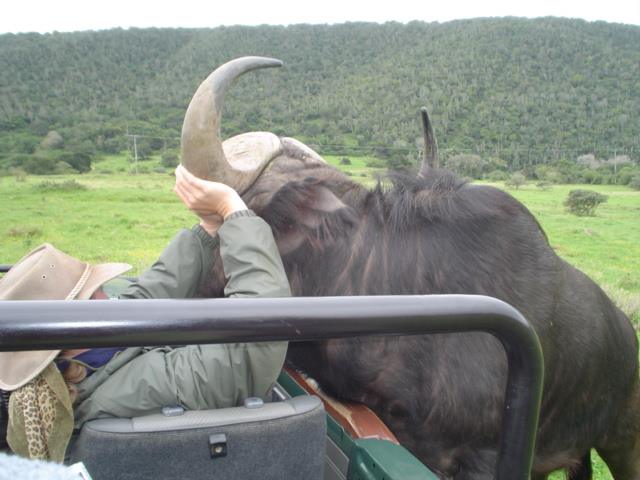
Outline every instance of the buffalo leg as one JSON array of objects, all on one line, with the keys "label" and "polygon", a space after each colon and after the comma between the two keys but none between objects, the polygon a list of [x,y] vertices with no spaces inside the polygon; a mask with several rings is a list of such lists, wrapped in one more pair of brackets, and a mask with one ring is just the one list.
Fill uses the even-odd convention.
[{"label": "buffalo leg", "polygon": [[636,439],[633,445],[629,449],[622,448],[618,450],[612,450],[596,449],[609,468],[612,475],[615,480],[640,480],[640,439]]},{"label": "buffalo leg", "polygon": [[640,480],[640,385],[636,384],[635,393],[629,403],[629,407],[619,415],[615,429],[602,444],[597,446],[596,449],[609,468],[614,480]]},{"label": "buffalo leg", "polygon": [[592,468],[590,450],[582,457],[581,463],[575,467],[569,470],[567,476],[567,480],[592,480]]}]

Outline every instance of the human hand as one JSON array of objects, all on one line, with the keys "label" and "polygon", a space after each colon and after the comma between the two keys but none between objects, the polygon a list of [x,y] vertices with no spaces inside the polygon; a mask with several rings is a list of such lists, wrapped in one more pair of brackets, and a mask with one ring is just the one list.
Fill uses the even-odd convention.
[{"label": "human hand", "polygon": [[200,217],[200,224],[210,235],[214,235],[222,224],[225,218],[236,211],[247,209],[246,205],[237,192],[231,187],[222,183],[203,180],[193,175],[180,164],[175,171],[176,181],[174,192],[190,210]]}]

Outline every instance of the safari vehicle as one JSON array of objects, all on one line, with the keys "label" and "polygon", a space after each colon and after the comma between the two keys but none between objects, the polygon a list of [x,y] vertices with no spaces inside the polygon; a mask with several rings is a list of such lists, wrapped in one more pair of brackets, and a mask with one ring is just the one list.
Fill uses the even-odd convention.
[{"label": "safari vehicle", "polygon": [[[255,299],[161,300],[133,300],[110,302],[88,302],[22,301],[0,302],[0,351],[91,347],[212,343],[276,340],[300,341],[375,335],[408,335],[485,330],[500,339],[507,353],[509,367],[496,479],[529,479],[542,389],[543,366],[541,349],[535,331],[521,314],[505,303],[490,297],[463,295],[436,295],[432,296],[400,296]],[[174,407],[146,417],[97,419],[86,423],[70,450],[71,462],[82,461],[93,479],[185,479],[216,478],[393,480],[434,479],[439,478],[408,452],[373,413],[362,405],[344,404],[319,392],[300,372],[286,366],[274,391],[272,403],[248,398],[244,406],[208,411],[187,411]],[[106,288],[115,293],[120,287],[117,280]]]}]

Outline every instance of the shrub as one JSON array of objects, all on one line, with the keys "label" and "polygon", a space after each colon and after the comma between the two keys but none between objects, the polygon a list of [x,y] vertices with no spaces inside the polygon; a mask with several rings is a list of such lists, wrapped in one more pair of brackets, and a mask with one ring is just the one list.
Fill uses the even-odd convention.
[{"label": "shrub", "polygon": [[18,182],[25,182],[27,177],[27,172],[24,170],[20,168],[14,168],[10,170],[11,175],[13,175],[17,183]]},{"label": "shrub", "polygon": [[340,161],[340,165],[350,165],[352,164],[351,160],[347,157],[342,157]]},{"label": "shrub", "polygon": [[66,162],[62,161],[58,161],[55,168],[54,173],[57,174],[68,174],[77,173],[77,172],[71,165]]},{"label": "shrub", "polygon": [[625,166],[619,170],[615,176],[615,183],[619,185],[628,185],[632,178],[636,175],[636,171],[630,166]]},{"label": "shrub", "polygon": [[580,216],[593,216],[598,205],[607,201],[608,197],[605,195],[592,191],[579,189],[570,191],[568,196],[564,203],[565,206],[570,213]]},{"label": "shrub", "polygon": [[57,163],[55,159],[50,157],[40,156],[30,156],[21,166],[27,173],[38,175],[42,175],[51,174],[55,173],[56,163]]},{"label": "shrub", "polygon": [[588,170],[583,172],[582,178],[584,182],[584,183],[593,184],[602,184],[604,179],[602,174],[596,171],[590,170]]},{"label": "shrub", "polygon": [[178,156],[175,152],[167,151],[161,155],[160,163],[163,167],[168,168],[174,168],[178,166],[179,160]]},{"label": "shrub", "polygon": [[544,181],[540,181],[536,183],[536,186],[540,189],[544,191],[550,190],[552,185],[550,182]]},{"label": "shrub", "polygon": [[509,176],[505,171],[498,170],[494,170],[487,175],[487,179],[493,182],[504,181],[508,180]]},{"label": "shrub", "polygon": [[386,165],[384,161],[374,157],[372,157],[367,159],[366,164],[369,168],[384,168]]},{"label": "shrub", "polygon": [[559,174],[559,183],[584,183],[584,176],[586,172],[591,170],[589,168],[585,168],[573,162],[566,160],[561,160],[554,162],[553,167]]},{"label": "shrub", "polygon": [[12,238],[30,238],[42,235],[42,231],[39,227],[23,226],[11,228],[5,232],[5,236]]},{"label": "shrub", "polygon": [[66,180],[61,182],[49,181],[45,181],[38,184],[34,187],[40,190],[53,191],[71,191],[86,190],[87,188],[86,186],[74,180]]},{"label": "shrub", "polygon": [[547,165],[540,165],[535,168],[535,174],[538,180],[549,184],[560,183],[562,179],[562,175],[557,169],[551,166]]},{"label": "shrub", "polygon": [[49,131],[45,138],[41,142],[41,147],[47,149],[59,149],[63,147],[64,141],[61,135],[56,131]]},{"label": "shrub", "polygon": [[519,172],[514,172],[510,177],[505,183],[506,186],[511,187],[518,189],[521,185],[522,186],[526,184],[526,178],[523,174]]},{"label": "shrub", "polygon": [[628,184],[629,187],[636,190],[640,190],[640,174],[637,174],[631,178]]},{"label": "shrub", "polygon": [[388,167],[392,170],[402,170],[407,168],[411,166],[413,158],[409,155],[402,155],[398,154],[388,158],[387,163]]},{"label": "shrub", "polygon": [[59,160],[67,163],[77,171],[81,173],[88,172],[91,168],[92,158],[92,154],[82,151],[74,151],[70,152],[65,152],[59,156]]},{"label": "shrub", "polygon": [[123,134],[122,137],[118,136],[119,137],[110,138],[105,140],[102,145],[101,150],[106,153],[115,154],[119,153],[127,148],[126,140],[123,140],[124,136]]}]

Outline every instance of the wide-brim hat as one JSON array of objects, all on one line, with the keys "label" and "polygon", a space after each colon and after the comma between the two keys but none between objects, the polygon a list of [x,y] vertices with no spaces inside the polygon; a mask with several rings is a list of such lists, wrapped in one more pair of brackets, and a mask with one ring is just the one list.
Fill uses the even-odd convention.
[{"label": "wide-brim hat", "polygon": [[[110,263],[93,265],[79,260],[66,254],[50,244],[46,243],[33,250],[15,264],[0,280],[0,300],[60,300],[89,299],[101,285],[131,269],[130,265],[123,263]],[[48,351],[0,352],[0,389],[12,391],[27,383],[40,373],[58,354],[60,350]]]}]

